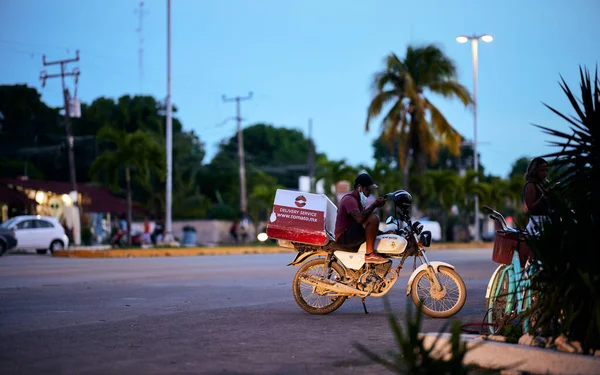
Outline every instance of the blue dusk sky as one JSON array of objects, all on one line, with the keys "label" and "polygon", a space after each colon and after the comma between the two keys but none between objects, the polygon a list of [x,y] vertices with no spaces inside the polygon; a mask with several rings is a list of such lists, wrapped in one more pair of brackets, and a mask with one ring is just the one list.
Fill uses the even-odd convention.
[{"label": "blue dusk sky", "polygon": [[[185,129],[195,131],[208,148],[207,162],[214,155],[219,141],[234,134],[236,123],[223,121],[235,114],[235,104],[222,102],[221,95],[235,96],[254,91],[254,98],[241,104],[244,126],[260,122],[308,131],[308,119],[313,118],[313,133],[318,152],[324,152],[332,159],[345,159],[352,164],[373,164],[372,140],[380,133],[379,120],[367,134],[364,129],[366,110],[372,95],[370,85],[374,73],[382,68],[384,57],[391,52],[404,56],[407,46],[435,43],[457,64],[459,81],[472,90],[473,80],[470,44],[457,44],[455,37],[461,34],[492,34],[493,43],[481,43],[479,49],[478,126],[481,160],[488,173],[505,176],[517,157],[540,155],[554,150],[545,143],[550,139],[531,123],[541,124],[558,129],[567,129],[566,123],[543,106],[543,102],[572,114],[570,105],[557,83],[561,74],[574,89],[578,89],[580,63],[594,69],[599,60],[598,26],[600,0],[408,1],[309,0],[301,1],[255,0],[172,0],[172,98]],[[50,61],[74,56],[76,48],[81,51],[80,67],[79,98],[87,103],[101,96],[116,98],[125,94],[150,94],[162,100],[166,97],[167,0],[144,0],[143,35],[143,79],[139,67],[138,0],[0,0],[0,84],[27,84],[39,89],[45,102],[53,106],[61,106],[60,82],[52,79],[42,90],[39,79],[44,53]],[[458,131],[469,139],[473,139],[473,115],[458,102],[433,96],[434,102]],[[55,73],[58,67],[47,67],[49,73]]]}]

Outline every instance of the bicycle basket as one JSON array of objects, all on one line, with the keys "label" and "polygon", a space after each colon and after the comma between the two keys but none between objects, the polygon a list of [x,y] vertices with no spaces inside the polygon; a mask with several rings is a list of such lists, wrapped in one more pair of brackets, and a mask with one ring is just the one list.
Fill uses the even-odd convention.
[{"label": "bicycle basket", "polygon": [[519,232],[497,230],[495,236],[492,257],[492,261],[499,263],[508,265],[512,263],[513,254],[516,249],[519,249],[519,258],[521,266],[523,268],[526,262],[532,255],[532,253],[526,242],[525,235]]}]

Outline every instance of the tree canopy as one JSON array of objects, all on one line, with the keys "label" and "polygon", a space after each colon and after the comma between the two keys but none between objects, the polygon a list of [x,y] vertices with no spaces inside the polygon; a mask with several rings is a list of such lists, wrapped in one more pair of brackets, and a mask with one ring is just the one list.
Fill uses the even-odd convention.
[{"label": "tree canopy", "polygon": [[[441,65],[449,64],[430,76],[418,70],[409,58],[422,53],[426,57],[435,50],[407,50],[407,62],[392,56],[386,69],[377,76],[383,92],[389,87],[395,91],[393,103],[401,103],[403,118],[394,118],[420,137],[434,134],[439,145],[434,147],[424,140],[420,145],[413,143],[391,142],[385,137],[391,123],[385,121],[381,134],[373,144],[374,161],[372,165],[351,165],[345,160],[331,160],[323,153],[315,154],[315,177],[323,182],[327,194],[336,202],[335,193],[328,189],[340,180],[352,181],[358,172],[367,171],[381,187],[380,194],[401,188],[407,175],[403,173],[401,154],[408,149],[429,154],[435,150],[436,158],[427,157],[422,167],[427,173],[420,172],[414,160],[410,165],[410,179],[416,204],[423,213],[443,222],[454,220],[448,212],[457,206],[462,213],[460,222],[467,226],[472,215],[473,197],[477,195],[486,202],[493,202],[501,207],[517,207],[527,158],[516,160],[508,180],[482,174],[478,184],[472,171],[473,150],[467,143],[459,147],[459,153],[439,134],[455,134],[440,114],[421,117],[410,111],[411,106],[422,105],[422,110],[434,113],[434,106],[422,94],[423,90],[455,90],[464,103],[469,102],[461,88],[452,83],[453,75],[452,65],[441,56],[436,57]],[[116,99],[101,97],[82,105],[82,116],[72,120],[77,181],[81,183],[94,182],[111,186],[116,194],[125,197],[130,191],[132,200],[142,204],[158,218],[164,216],[165,103],[152,97],[124,95]],[[0,177],[13,177],[27,173],[30,178],[69,181],[64,118],[60,109],[47,106],[35,88],[20,85],[0,86]],[[207,161],[205,146],[200,136],[191,130],[186,130],[178,118],[175,106],[173,122],[173,219],[217,218],[230,220],[239,215],[240,203],[238,137],[236,132],[222,140],[215,155]],[[263,123],[244,126],[243,133],[246,166],[248,211],[254,221],[267,219],[276,188],[298,189],[299,177],[308,175],[309,141],[301,130]],[[408,82],[393,82],[395,78],[407,80],[411,74],[422,74],[414,83],[419,95],[411,97]],[[152,150],[149,155],[140,150]],[[378,103],[374,97],[371,107]]]}]

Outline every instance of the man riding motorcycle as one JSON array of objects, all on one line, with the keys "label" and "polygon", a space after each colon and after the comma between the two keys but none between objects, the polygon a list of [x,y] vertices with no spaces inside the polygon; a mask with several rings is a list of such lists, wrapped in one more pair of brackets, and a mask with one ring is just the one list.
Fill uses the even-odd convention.
[{"label": "man riding motorcycle", "polygon": [[385,205],[386,200],[382,197],[377,198],[369,207],[365,207],[367,203],[367,199],[373,190],[378,188],[371,177],[367,173],[362,173],[355,178],[354,185],[354,190],[340,199],[337,215],[335,230],[335,237],[338,244],[350,247],[359,247],[362,243],[366,241],[366,250],[365,261],[368,263],[384,263],[388,260],[374,252],[374,243],[379,230],[380,218],[372,212],[377,208]]}]

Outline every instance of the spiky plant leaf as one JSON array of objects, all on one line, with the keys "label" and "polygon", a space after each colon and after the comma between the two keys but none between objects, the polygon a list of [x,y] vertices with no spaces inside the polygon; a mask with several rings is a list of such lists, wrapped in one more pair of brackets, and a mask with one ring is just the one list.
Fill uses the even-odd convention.
[{"label": "spiky plant leaf", "polygon": [[534,289],[541,297],[531,313],[536,315],[536,327],[555,336],[565,333],[571,340],[581,342],[586,352],[592,348],[600,348],[600,296],[597,292],[600,288],[600,273],[597,267],[597,247],[594,234],[600,232],[600,192],[596,185],[600,175],[598,140],[600,136],[600,84],[597,69],[593,79],[587,69],[580,68],[580,100],[576,96],[561,76],[560,86],[571,104],[576,115],[568,116],[547,105],[549,109],[567,122],[569,130],[558,130],[536,124],[544,133],[554,137],[550,144],[559,149],[544,156],[548,158],[554,171],[554,179],[562,183],[551,194],[554,211],[552,215],[553,220],[545,226],[539,238],[532,237],[528,242],[541,266],[540,270],[532,280]]}]

